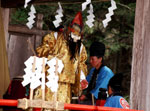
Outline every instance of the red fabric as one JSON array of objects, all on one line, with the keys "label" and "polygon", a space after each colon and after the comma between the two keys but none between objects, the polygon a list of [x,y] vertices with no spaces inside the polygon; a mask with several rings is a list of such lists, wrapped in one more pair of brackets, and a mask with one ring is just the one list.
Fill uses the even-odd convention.
[{"label": "red fabric", "polygon": [[[26,91],[25,87],[23,87],[21,83],[23,81],[20,79],[16,79],[12,80],[10,84],[6,93],[4,94],[3,98],[6,99],[16,99],[14,100],[18,99],[25,98],[25,95]],[[3,107],[3,111],[24,111],[22,109],[18,109],[15,107]]]},{"label": "red fabric", "polygon": [[33,108],[33,111],[41,111],[41,108]]},{"label": "red fabric", "polygon": [[107,100],[97,100],[96,102],[96,106],[104,106],[104,105],[106,101]]}]

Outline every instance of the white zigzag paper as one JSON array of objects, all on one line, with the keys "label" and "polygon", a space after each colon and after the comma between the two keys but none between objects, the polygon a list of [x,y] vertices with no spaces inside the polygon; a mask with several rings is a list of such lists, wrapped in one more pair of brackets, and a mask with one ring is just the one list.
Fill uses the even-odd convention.
[{"label": "white zigzag paper", "polygon": [[82,11],[84,11],[86,9],[87,5],[91,3],[91,0],[86,0],[86,2],[82,3]]},{"label": "white zigzag paper", "polygon": [[[45,88],[45,79],[44,81],[45,77],[45,73],[44,75],[42,72],[43,58],[40,58],[36,57],[35,68],[35,72],[32,72],[32,70],[34,58],[32,55],[29,59],[24,62],[24,63],[26,67],[24,70],[25,71],[25,75],[23,76],[24,80],[23,79],[22,85],[25,86],[29,84],[30,84],[30,88],[33,89],[37,88],[38,86],[42,85],[42,88]],[[47,58],[44,59],[46,64],[47,61]],[[40,78],[42,78],[42,82],[41,83]]]},{"label": "white zigzag paper", "polygon": [[29,5],[27,4],[32,0],[25,0],[24,8],[25,8]]},{"label": "white zigzag paper", "polygon": [[54,21],[53,22],[54,25],[57,29],[58,25],[59,27],[61,22],[62,22],[61,17],[63,17],[62,11],[63,12],[60,2],[58,2],[59,8],[56,12],[57,12],[57,15],[55,16],[56,20]]},{"label": "white zigzag paper", "polygon": [[88,14],[86,23],[90,28],[94,26],[93,22],[96,21],[94,19],[95,17],[93,13],[93,7],[91,3],[90,5],[90,10],[88,10],[89,16]]},{"label": "white zigzag paper", "polygon": [[111,20],[111,16],[114,14],[113,10],[117,9],[116,4],[117,3],[113,0],[111,0],[111,7],[108,8],[108,12],[109,11],[106,15],[106,19],[102,21],[103,23],[104,28],[106,28],[108,24],[108,22],[112,21]]},{"label": "white zigzag paper", "polygon": [[32,28],[35,21],[34,22],[35,15],[33,15],[37,12],[36,11],[33,5],[32,5],[30,9],[30,12],[27,14],[29,15],[28,19],[28,23],[26,24],[30,30]]},{"label": "white zigzag paper", "polygon": [[59,73],[60,74],[64,66],[61,60],[59,60],[55,57],[53,58],[49,61],[47,63],[50,67],[48,71],[49,72],[49,76],[47,76],[48,81],[49,80],[46,84],[48,88],[50,88],[52,92],[57,92],[58,87],[58,83],[59,77],[60,76],[56,75],[56,70],[55,72],[56,68],[56,59],[58,62],[58,69],[57,69]]},{"label": "white zigzag paper", "polygon": [[[32,55],[28,60],[24,62],[24,63],[26,67],[24,70],[25,71],[25,75],[23,76],[24,80],[23,79],[22,85],[25,86],[29,84],[30,84],[30,88],[34,89],[40,85],[41,83],[39,79],[41,78],[40,74],[38,73],[32,72],[32,67],[34,66],[32,66],[34,59],[34,58]],[[37,57],[36,60],[38,59]]]}]

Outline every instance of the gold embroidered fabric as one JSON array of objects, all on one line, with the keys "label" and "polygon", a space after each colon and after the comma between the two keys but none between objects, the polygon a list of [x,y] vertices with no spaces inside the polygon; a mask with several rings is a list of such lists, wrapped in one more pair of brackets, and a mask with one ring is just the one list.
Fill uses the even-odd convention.
[{"label": "gold embroidered fabric", "polygon": [[[59,74],[59,86],[57,94],[57,100],[61,102],[68,103],[70,103],[71,99],[71,94],[72,92],[78,95],[80,88],[80,77],[81,69],[84,73],[86,77],[87,71],[87,67],[85,63],[87,56],[86,50],[84,46],[83,47],[81,50],[81,53],[78,55],[76,55],[76,59],[72,60],[70,60],[70,56],[71,56],[69,52],[69,48],[67,44],[67,42],[64,38],[64,37],[63,33],[58,33],[58,35],[56,39],[54,35],[55,32],[51,32],[51,33],[46,35],[43,40],[42,45],[37,48],[37,55],[40,57],[47,57],[49,61],[51,58],[56,57],[62,60],[64,67],[61,74]],[[49,88],[46,88],[46,100],[51,101],[55,100],[54,99],[54,95]],[[35,93],[35,99],[40,99],[41,97],[41,90],[42,89],[38,88]],[[48,67],[47,68],[48,70]]]}]

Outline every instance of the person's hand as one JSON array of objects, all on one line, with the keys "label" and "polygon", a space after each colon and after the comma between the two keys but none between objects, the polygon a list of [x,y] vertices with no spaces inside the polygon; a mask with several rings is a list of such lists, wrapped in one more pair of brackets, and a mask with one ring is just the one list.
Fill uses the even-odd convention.
[{"label": "person's hand", "polygon": [[86,88],[87,88],[88,84],[87,80],[82,80],[81,83],[81,88],[82,90]]},{"label": "person's hand", "polygon": [[87,97],[85,95],[81,95],[79,99],[82,101]]}]

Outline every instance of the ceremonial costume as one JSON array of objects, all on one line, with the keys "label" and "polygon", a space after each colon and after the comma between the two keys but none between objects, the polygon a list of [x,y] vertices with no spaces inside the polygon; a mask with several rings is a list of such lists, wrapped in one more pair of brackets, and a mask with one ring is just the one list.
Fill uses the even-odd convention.
[{"label": "ceremonial costume", "polygon": [[[71,101],[71,94],[74,93],[78,96],[78,95],[80,88],[80,78],[81,74],[87,74],[87,67],[85,63],[87,56],[86,50],[82,42],[79,48],[79,53],[75,53],[75,55],[71,59],[72,56],[70,52],[68,42],[64,35],[64,32],[51,32],[51,33],[46,35],[43,39],[42,45],[37,48],[37,55],[40,57],[45,57],[49,59],[47,60],[51,60],[54,56],[63,61],[64,67],[61,73],[60,75],[59,73],[59,79],[58,83],[59,85],[57,93],[57,100],[54,99],[54,94],[50,89],[46,87],[46,92],[45,97],[46,101],[57,101],[65,103],[70,103]],[[41,93],[41,88],[38,88],[35,93],[34,99],[41,99],[42,94]],[[50,68],[47,65],[46,70]],[[46,75],[49,75],[47,72]],[[80,25],[79,23],[78,25]]]}]

